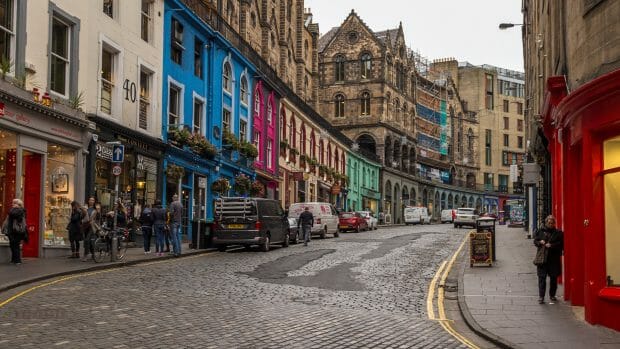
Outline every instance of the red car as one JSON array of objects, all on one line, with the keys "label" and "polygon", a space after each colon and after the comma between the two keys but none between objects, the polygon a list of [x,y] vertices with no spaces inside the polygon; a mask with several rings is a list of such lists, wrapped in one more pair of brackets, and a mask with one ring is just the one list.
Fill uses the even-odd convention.
[{"label": "red car", "polygon": [[369,230],[369,226],[366,220],[360,213],[354,212],[345,212],[340,214],[339,219],[339,231],[350,231],[359,232],[362,230]]}]

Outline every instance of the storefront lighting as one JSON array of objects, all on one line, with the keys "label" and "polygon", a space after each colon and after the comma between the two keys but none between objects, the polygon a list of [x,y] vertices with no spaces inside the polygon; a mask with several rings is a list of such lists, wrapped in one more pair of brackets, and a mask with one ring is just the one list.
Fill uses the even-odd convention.
[{"label": "storefront lighting", "polygon": [[137,188],[140,189],[144,189],[145,185],[145,181],[137,181],[136,184]]}]

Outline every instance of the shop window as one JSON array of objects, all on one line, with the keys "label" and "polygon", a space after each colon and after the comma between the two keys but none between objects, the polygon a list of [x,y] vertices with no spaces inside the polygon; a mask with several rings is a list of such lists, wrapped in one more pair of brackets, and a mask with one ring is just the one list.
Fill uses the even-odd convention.
[{"label": "shop window", "polygon": [[153,7],[153,0],[141,0],[141,39],[149,43],[152,39],[153,25],[152,17]]},{"label": "shop window", "polygon": [[612,139],[605,141],[603,146],[604,150],[604,168],[603,176],[604,180],[605,228],[605,249],[607,285],[612,286],[620,287],[620,256],[617,252],[620,248],[620,234],[617,228],[620,224],[620,211],[618,207],[618,202],[620,202],[620,136]]},{"label": "shop window", "polygon": [[[16,197],[17,163],[17,137],[14,133],[1,129],[0,130],[0,222],[4,222],[12,205],[11,206],[12,200]],[[5,235],[0,234],[0,243],[8,243],[8,240]]]},{"label": "shop window", "polygon": [[69,148],[56,144],[48,143],[45,188],[45,213],[44,246],[69,246],[67,227],[71,213],[70,203],[74,200],[75,192],[74,193],[76,179],[75,156],[75,151]]}]

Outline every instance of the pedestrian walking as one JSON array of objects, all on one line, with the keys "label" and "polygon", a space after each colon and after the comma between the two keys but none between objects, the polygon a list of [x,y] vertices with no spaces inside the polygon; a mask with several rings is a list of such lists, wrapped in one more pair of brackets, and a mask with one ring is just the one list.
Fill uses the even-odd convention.
[{"label": "pedestrian walking", "polygon": [[156,252],[157,256],[162,256],[164,252],[164,247],[165,233],[164,229],[166,224],[166,210],[162,206],[161,200],[156,200],[153,209],[152,207],[153,225],[153,229],[155,233],[155,242]]},{"label": "pedestrian walking", "polygon": [[155,220],[150,204],[146,204],[142,210],[139,219],[138,219],[141,225],[141,229],[143,236],[144,247],[144,251],[145,255],[151,253],[150,249],[152,232],[153,232],[153,224]]},{"label": "pedestrian walking", "polygon": [[311,235],[311,230],[313,226],[314,222],[314,218],[312,212],[310,212],[309,207],[306,206],[304,210],[300,215],[298,221],[298,229],[301,227],[304,239],[304,246],[308,246],[308,242],[310,241]]},{"label": "pedestrian walking", "polygon": [[22,241],[28,244],[28,236],[26,222],[26,210],[25,212],[23,201],[19,199],[12,199],[12,206],[6,218],[5,219],[1,229],[2,233],[8,236],[11,253],[11,263],[17,265],[21,264],[21,256],[20,245]]},{"label": "pedestrian walking", "polygon": [[539,260],[534,262],[537,264],[537,270],[539,294],[539,304],[544,304],[544,299],[546,291],[546,278],[549,277],[549,293],[550,305],[557,301],[556,295],[557,287],[557,279],[561,274],[561,258],[563,250],[563,231],[556,229],[556,220],[554,216],[550,215],[545,218],[545,227],[537,231],[534,241],[534,245],[539,249],[537,256],[540,254]]},{"label": "pedestrian walking", "polygon": [[71,255],[67,258],[79,258],[80,242],[84,239],[83,223],[83,219],[87,219],[87,215],[83,207],[76,201],[71,201],[71,210],[70,221],[67,226],[67,229],[69,234],[69,238],[71,249]]},{"label": "pedestrian walking", "polygon": [[94,248],[93,243],[96,237],[96,233],[98,229],[96,229],[100,226],[96,223],[99,221],[99,212],[96,207],[96,201],[94,197],[89,197],[87,204],[86,214],[88,218],[88,222],[83,224],[84,237],[82,262],[87,261],[89,254],[94,255]]},{"label": "pedestrian walking", "polygon": [[175,257],[180,256],[181,252],[181,227],[183,207],[181,203],[177,194],[173,194],[173,200],[170,206],[171,218],[172,223],[171,232],[171,240],[173,248],[173,253]]}]

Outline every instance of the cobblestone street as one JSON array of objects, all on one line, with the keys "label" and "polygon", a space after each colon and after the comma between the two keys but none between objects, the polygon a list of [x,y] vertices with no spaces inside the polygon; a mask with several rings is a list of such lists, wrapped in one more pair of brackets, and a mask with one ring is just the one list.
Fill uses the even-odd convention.
[{"label": "cobblestone street", "polygon": [[[239,249],[112,270],[73,278],[42,287],[22,295],[0,308],[0,347],[133,348],[426,348],[431,347],[442,348],[463,347],[435,321],[427,320],[426,301],[429,284],[441,262],[450,257],[460,244],[466,231],[453,229],[449,224],[384,229],[356,234],[341,234],[340,238],[314,239],[308,248],[298,244],[287,248],[275,248],[267,253],[251,250]],[[25,290],[17,289],[1,295],[0,302]]]}]

